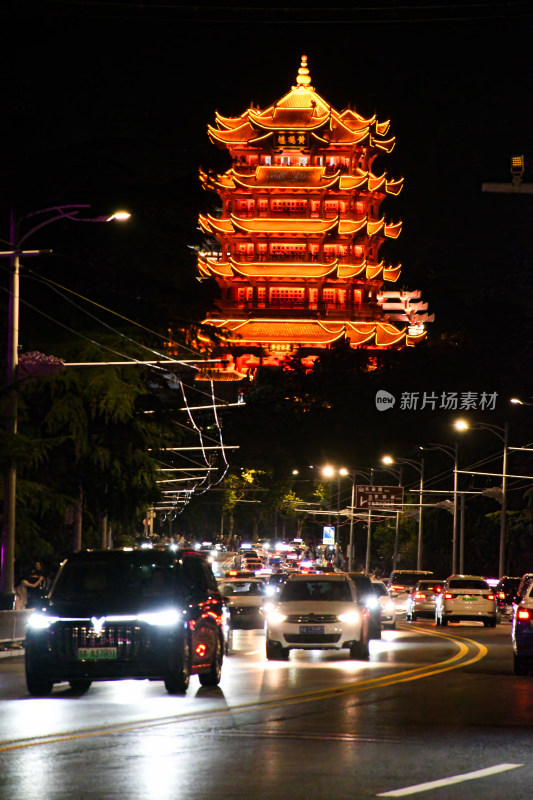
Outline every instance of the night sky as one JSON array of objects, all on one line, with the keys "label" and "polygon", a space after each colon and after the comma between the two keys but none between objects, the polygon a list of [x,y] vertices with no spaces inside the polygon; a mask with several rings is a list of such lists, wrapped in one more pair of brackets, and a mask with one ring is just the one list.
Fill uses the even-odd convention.
[{"label": "night sky", "polygon": [[[196,219],[214,200],[199,189],[198,168],[227,164],[205,133],[217,110],[227,116],[240,114],[253,102],[263,107],[283,96],[294,83],[302,53],[307,54],[314,89],[340,111],[349,104],[362,114],[390,120],[397,144],[392,154],[376,161],[376,169],[406,180],[402,194],[383,203],[387,218],[404,221],[403,235],[381,252],[392,263],[402,262],[401,288],[420,289],[436,318],[429,337],[457,334],[475,339],[478,357],[490,369],[493,347],[508,348],[510,360],[522,349],[513,392],[533,392],[528,372],[532,351],[531,297],[533,196],[483,195],[480,184],[487,181],[510,182],[510,155],[523,152],[526,162],[525,181],[533,181],[533,132],[531,51],[533,12],[530,2],[434,4],[384,2],[350,7],[324,7],[311,11],[298,2],[281,7],[92,2],[7,3],[0,12],[5,31],[0,70],[2,121],[0,132],[0,233],[5,239],[10,205],[21,213],[59,203],[90,202],[96,214],[124,206],[135,214],[126,231],[94,230],[102,226],[56,224],[32,237],[32,245],[53,248],[56,255],[30,264],[38,271],[56,277],[143,322],[155,306],[173,303],[199,315],[212,289],[195,281],[193,244],[199,242]],[[54,337],[49,322],[39,324],[31,311],[23,308],[21,326],[23,346],[36,349],[42,336]],[[26,285],[23,297],[56,309],[45,288]]]}]

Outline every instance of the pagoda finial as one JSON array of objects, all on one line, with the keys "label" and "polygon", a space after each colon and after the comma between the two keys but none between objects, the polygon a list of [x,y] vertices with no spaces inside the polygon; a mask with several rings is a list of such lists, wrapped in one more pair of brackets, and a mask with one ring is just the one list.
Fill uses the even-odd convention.
[{"label": "pagoda finial", "polygon": [[296,80],[297,86],[296,88],[305,89],[309,88],[309,89],[313,90],[313,86],[310,86],[311,83],[311,79],[307,65],[307,56],[302,54],[300,68],[299,68]]}]

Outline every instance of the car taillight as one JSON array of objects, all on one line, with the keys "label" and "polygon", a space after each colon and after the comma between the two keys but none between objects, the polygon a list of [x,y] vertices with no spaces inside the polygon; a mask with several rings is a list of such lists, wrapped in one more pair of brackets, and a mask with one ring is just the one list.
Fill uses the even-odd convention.
[{"label": "car taillight", "polygon": [[442,587],[438,586],[433,588],[436,594],[438,594],[442,593]]},{"label": "car taillight", "polygon": [[417,592],[415,595],[415,599],[426,599],[426,594],[422,592]]},{"label": "car taillight", "polygon": [[456,596],[454,594],[447,592],[444,594],[444,598],[447,599],[452,599]]},{"label": "car taillight", "polygon": [[490,594],[486,596],[487,598],[487,599],[491,600],[495,600],[495,596],[494,594]]},{"label": "car taillight", "polygon": [[505,593],[503,592],[499,592],[498,594],[498,598],[501,599],[505,599]]},{"label": "car taillight", "polygon": [[390,587],[392,591],[403,591],[407,588],[403,585],[398,585],[394,584]]},{"label": "car taillight", "polygon": [[529,620],[531,617],[531,613],[529,609],[518,609],[517,612],[517,618],[521,620]]}]

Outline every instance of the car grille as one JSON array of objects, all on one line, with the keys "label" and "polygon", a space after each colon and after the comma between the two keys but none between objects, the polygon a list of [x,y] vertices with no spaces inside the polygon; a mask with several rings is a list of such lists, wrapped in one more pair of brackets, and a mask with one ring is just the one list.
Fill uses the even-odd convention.
[{"label": "car grille", "polygon": [[138,624],[111,624],[104,627],[98,636],[90,624],[74,624],[56,623],[50,634],[49,643],[51,651],[58,658],[76,658],[77,648],[93,648],[112,647],[117,649],[117,659],[131,661],[139,658],[149,645],[146,635]]},{"label": "car grille", "polygon": [[337,615],[331,614],[317,614],[311,613],[309,614],[293,614],[288,616],[287,622],[298,624],[323,624],[334,623],[338,621]]},{"label": "car grille", "polygon": [[284,634],[284,637],[287,643],[292,644],[334,644],[340,641],[341,634],[333,633],[335,634]]}]

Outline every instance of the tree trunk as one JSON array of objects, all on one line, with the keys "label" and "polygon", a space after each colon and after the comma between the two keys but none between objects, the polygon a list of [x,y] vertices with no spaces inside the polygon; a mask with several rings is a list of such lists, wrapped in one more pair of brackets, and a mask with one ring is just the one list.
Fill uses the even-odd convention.
[{"label": "tree trunk", "polygon": [[83,500],[83,493],[81,483],[79,489],[79,496],[75,506],[74,515],[73,538],[72,545],[74,553],[82,549],[82,522]]}]

